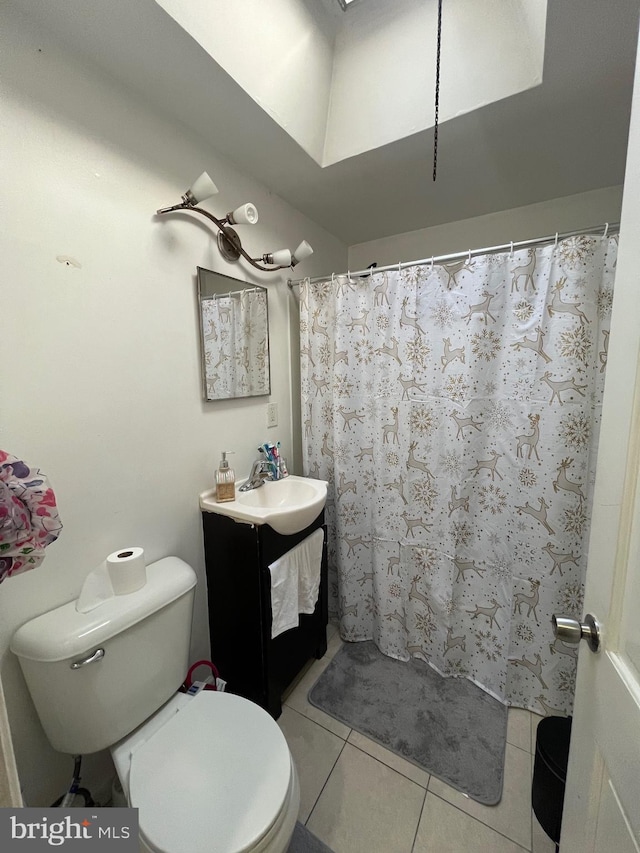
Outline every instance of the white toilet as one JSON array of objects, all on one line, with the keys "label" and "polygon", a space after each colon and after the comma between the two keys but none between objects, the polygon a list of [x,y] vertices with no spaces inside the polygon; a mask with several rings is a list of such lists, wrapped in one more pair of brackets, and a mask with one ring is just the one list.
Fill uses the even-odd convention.
[{"label": "white toilet", "polygon": [[31,620],[16,631],[10,647],[19,659],[43,727],[54,749],[72,754],[90,753],[109,747],[129,805],[139,808],[140,850],[159,853],[283,853],[288,847],[299,808],[299,788],[295,769],[284,735],[266,711],[248,700],[223,692],[201,691],[195,697],[176,692],[186,675],[196,574],[189,566],[174,556],[147,566],[147,583],[142,589],[126,595],[114,596],[89,613],[77,612],[74,601]]}]

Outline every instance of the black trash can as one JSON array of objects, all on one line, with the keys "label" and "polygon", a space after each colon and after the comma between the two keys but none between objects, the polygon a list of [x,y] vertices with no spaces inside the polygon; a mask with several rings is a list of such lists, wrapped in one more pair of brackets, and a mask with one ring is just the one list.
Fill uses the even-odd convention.
[{"label": "black trash can", "polygon": [[559,845],[566,779],[572,717],[546,717],[537,725],[536,746],[532,792],[532,807],[538,821],[546,833],[555,843]]}]

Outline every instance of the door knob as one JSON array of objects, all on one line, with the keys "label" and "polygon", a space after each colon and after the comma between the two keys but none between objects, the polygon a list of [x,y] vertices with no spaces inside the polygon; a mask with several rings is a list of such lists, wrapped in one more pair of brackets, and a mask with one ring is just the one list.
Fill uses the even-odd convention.
[{"label": "door knob", "polygon": [[577,619],[571,617],[557,616],[553,614],[552,619],[553,630],[556,638],[569,645],[577,645],[581,639],[585,639],[591,651],[596,652],[599,650],[601,635],[599,623],[592,614],[587,614],[582,623]]}]

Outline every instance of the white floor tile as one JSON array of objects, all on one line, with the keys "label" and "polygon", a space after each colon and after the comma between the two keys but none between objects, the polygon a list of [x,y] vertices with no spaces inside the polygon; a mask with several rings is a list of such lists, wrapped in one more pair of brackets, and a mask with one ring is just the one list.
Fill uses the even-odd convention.
[{"label": "white floor tile", "polygon": [[429,774],[420,768],[353,729],[347,741],[370,755],[417,784],[426,789],[430,778]]},{"label": "white floor tile", "polygon": [[485,806],[478,803],[432,776],[429,783],[429,791],[461,809],[468,814],[501,833],[528,850],[531,850],[531,766],[532,758],[529,753],[508,743],[506,747],[505,774],[502,801],[496,806]]},{"label": "white floor tile", "polygon": [[285,736],[295,763],[300,783],[300,801],[299,820],[305,824],[325,784],[344,745],[343,740],[292,709],[285,706],[277,722]]},{"label": "white floor tile", "polygon": [[337,630],[336,630],[328,641],[327,651],[321,660],[329,662],[333,658],[337,652],[344,644]]},{"label": "white floor tile", "polygon": [[531,712],[531,752],[535,757],[535,749],[536,743],[537,727],[540,722],[544,717]]},{"label": "white floor tile", "polygon": [[414,847],[412,853],[523,853],[523,848],[448,803],[429,793],[426,799]]},{"label": "white floor tile", "polygon": [[339,635],[335,634],[329,643],[327,652],[323,658],[314,662],[290,693],[285,697],[285,706],[289,706],[343,739],[347,739],[351,730],[350,728],[309,703],[307,697],[308,693],[342,645]]},{"label": "white floor tile", "polygon": [[425,795],[423,788],[347,743],[307,823],[308,828],[336,853],[411,853]]},{"label": "white floor tile", "polygon": [[534,814],[532,812],[532,853],[555,853],[555,844],[546,834],[538,822]]},{"label": "white floor tile", "polygon": [[528,710],[516,708],[509,708],[508,712],[507,733],[507,742],[529,752],[531,751],[531,714]]},{"label": "white floor tile", "polygon": [[299,684],[309,671],[316,663],[316,659],[312,659],[306,664],[284,691],[281,698],[282,700],[282,704],[285,704],[290,696],[296,689]]}]

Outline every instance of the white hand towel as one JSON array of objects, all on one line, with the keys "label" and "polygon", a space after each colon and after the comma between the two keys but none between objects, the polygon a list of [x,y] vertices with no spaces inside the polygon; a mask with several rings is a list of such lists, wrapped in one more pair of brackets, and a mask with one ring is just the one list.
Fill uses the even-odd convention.
[{"label": "white hand towel", "polygon": [[323,529],[319,529],[269,566],[271,576],[272,638],[299,625],[299,613],[314,613],[319,591],[324,533]]}]

